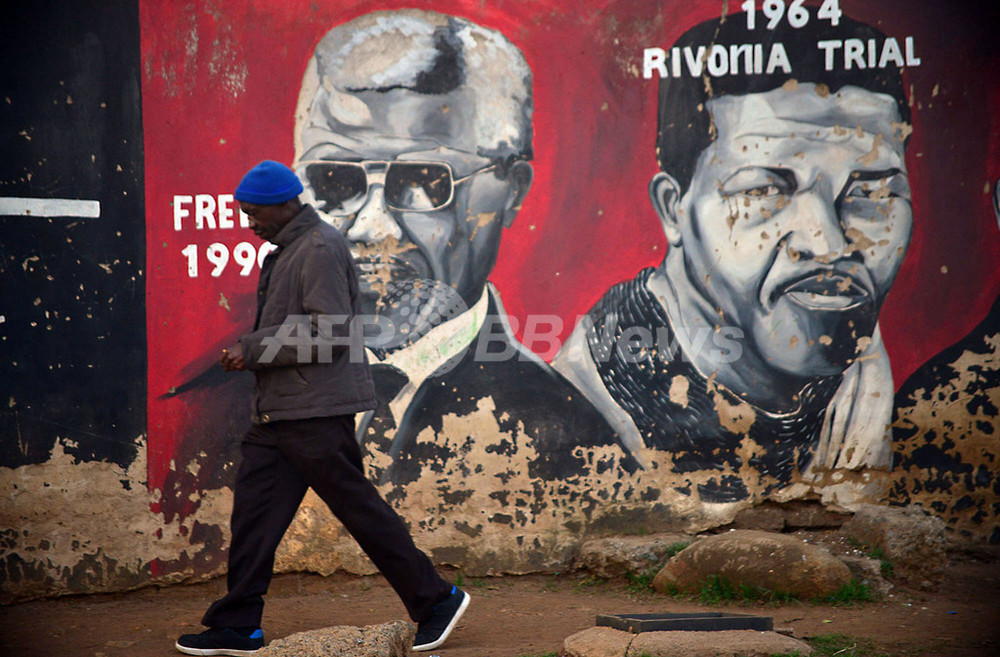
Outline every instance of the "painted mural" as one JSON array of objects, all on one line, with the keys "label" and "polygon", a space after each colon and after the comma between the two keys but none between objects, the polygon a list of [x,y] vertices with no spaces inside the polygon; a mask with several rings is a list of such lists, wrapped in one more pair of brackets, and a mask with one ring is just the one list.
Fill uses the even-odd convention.
[{"label": "painted mural", "polygon": [[[904,257],[912,229],[912,204],[904,150],[912,126],[900,68],[915,64],[911,38],[905,54],[886,35],[845,17],[818,13],[812,22],[776,16],[766,27],[757,27],[753,12],[716,18],[688,30],[671,48],[669,67],[659,49],[646,60],[660,79],[656,151],[661,171],[650,180],[649,194],[669,245],[664,262],[613,288],[592,308],[555,363],[612,418],[633,454],[655,449],[673,454],[673,472],[701,473],[697,493],[706,502],[730,502],[769,494],[792,484],[832,484],[831,472],[888,468],[890,455],[889,426],[893,389],[889,361],[878,331],[878,314]],[[875,68],[843,58],[839,47],[864,42]]]},{"label": "painted mural", "polygon": [[531,437],[536,448],[546,445],[534,466],[544,470],[543,455],[556,462],[576,445],[614,443],[613,433],[584,399],[539,357],[518,342],[506,317],[499,290],[488,283],[505,228],[512,225],[530,189],[532,178],[532,74],[520,50],[498,32],[453,16],[416,10],[373,13],[334,28],[321,39],[305,73],[297,114],[295,164],[306,187],[305,198],[316,204],[324,217],[347,235],[358,263],[371,328],[368,339],[381,406],[358,422],[359,439],[371,452],[389,456],[392,465],[372,471],[377,480],[401,484],[414,479],[433,462],[463,461],[470,470],[478,464],[441,445],[425,446],[420,435],[449,415],[468,415],[479,400],[492,397],[510,425]]},{"label": "painted mural", "polygon": [[[560,569],[585,537],[601,533],[712,528],[763,501],[814,500],[840,512],[866,501],[925,505],[966,538],[996,542],[1000,503],[996,304],[1000,287],[1000,238],[994,204],[1000,170],[1000,125],[988,109],[1000,101],[1000,48],[986,27],[1000,18],[994,3],[756,0],[432,1],[354,0],[320,5],[302,0],[222,0],[200,6],[175,1],[136,3],[141,50],[130,60],[141,74],[142,164],[145,223],[145,271],[144,385],[125,375],[116,397],[147,396],[145,418],[110,399],[90,405],[137,420],[146,434],[111,453],[87,433],[43,435],[25,457],[14,453],[22,393],[12,389],[4,436],[4,481],[21,482],[11,526],[51,498],[30,493],[56,465],[67,490],[73,466],[108,470],[88,475],[121,487],[142,534],[103,550],[116,569],[152,580],[211,575],[224,569],[231,493],[242,435],[250,425],[251,375],[221,371],[216,357],[254,322],[256,278],[271,245],[254,238],[231,193],[245,170],[265,157],[290,164],[304,183],[304,199],[346,235],[356,259],[365,300],[365,340],[379,407],[355,419],[369,475],[434,560],[477,574]],[[308,497],[278,554],[279,569],[374,571],[318,499]],[[20,319],[38,280],[15,294],[4,292],[5,341],[31,336]],[[65,536],[64,566],[111,542],[80,531]],[[4,253],[4,284],[41,265]],[[5,550],[27,564],[45,550],[16,536]],[[19,565],[11,573],[34,580],[57,577]]]},{"label": "painted mural", "polygon": [[[282,15],[293,26],[306,19],[314,37],[297,65],[267,71],[257,83],[281,89],[284,106],[267,112],[284,130],[245,148],[290,162],[306,186],[305,198],[348,237],[359,265],[369,319],[367,341],[380,398],[378,410],[357,419],[371,475],[436,558],[476,570],[526,570],[559,562],[588,531],[666,527],[701,528],[725,523],[741,508],[761,501],[817,498],[842,508],[890,494],[894,379],[923,360],[900,319],[927,287],[926,261],[911,265],[907,293],[893,285],[933,232],[925,181],[930,175],[919,114],[943,92],[932,74],[943,66],[913,21],[888,10],[867,18],[832,2],[686,6],[605,2],[591,16],[524,16],[497,8],[360,6],[323,20]],[[163,491],[162,511],[183,517],[198,510],[190,489],[225,485],[231,475],[233,449],[247,420],[237,408],[247,382],[223,377],[201,344],[164,385],[164,400],[186,410]],[[226,201],[193,192],[173,197],[174,231],[211,230]],[[225,280],[225,244],[183,247],[189,278],[202,279],[206,265]],[[563,50],[532,32],[543,21],[577,42]],[[222,312],[232,315],[252,304],[217,285]],[[969,215],[989,222],[987,193]],[[981,318],[989,293],[973,296]],[[329,537],[350,551],[350,540],[334,531]],[[993,163],[980,153],[978,177]]]}]

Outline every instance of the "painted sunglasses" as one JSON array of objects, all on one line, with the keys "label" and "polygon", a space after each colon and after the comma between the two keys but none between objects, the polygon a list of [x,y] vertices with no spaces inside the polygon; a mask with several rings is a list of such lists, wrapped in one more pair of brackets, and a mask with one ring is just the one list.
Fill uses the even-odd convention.
[{"label": "painted sunglasses", "polygon": [[453,200],[456,186],[479,174],[495,169],[497,164],[490,164],[460,178],[456,178],[450,165],[442,162],[365,160],[361,161],[300,161],[298,168],[300,177],[308,181],[320,210],[332,214],[348,214],[357,212],[366,204],[372,186],[383,187],[386,206],[394,210],[423,212],[440,210],[448,206]]}]

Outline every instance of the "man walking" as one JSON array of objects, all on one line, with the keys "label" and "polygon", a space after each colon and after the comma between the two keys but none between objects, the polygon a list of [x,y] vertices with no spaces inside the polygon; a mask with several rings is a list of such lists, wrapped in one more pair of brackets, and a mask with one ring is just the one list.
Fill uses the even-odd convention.
[{"label": "man walking", "polygon": [[[403,521],[381,498],[364,474],[360,449],[355,438],[354,413],[375,408],[375,397],[360,331],[351,331],[360,303],[357,271],[344,237],[297,198],[304,187],[290,168],[266,159],[246,174],[234,193],[255,234],[279,247],[264,260],[260,276],[256,322],[252,331],[222,353],[220,364],[225,371],[250,370],[256,373],[251,425],[242,443],[242,460],[235,485],[228,573],[228,593],[211,605],[201,621],[210,628],[203,633],[182,635],[174,647],[188,655],[250,655],[265,645],[261,625],[263,598],[271,579],[275,552],[309,486],[314,489],[392,585],[418,627],[414,650],[429,650],[442,645],[469,604],[469,595],[441,579],[430,560],[415,546]],[[299,331],[289,339],[292,324]]]}]

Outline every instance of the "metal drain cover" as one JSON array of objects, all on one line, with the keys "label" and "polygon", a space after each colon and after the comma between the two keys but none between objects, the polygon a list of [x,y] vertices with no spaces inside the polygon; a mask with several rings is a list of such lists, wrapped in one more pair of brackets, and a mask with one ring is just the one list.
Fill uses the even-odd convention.
[{"label": "metal drain cover", "polygon": [[716,612],[700,612],[696,613],[633,614],[597,615],[595,625],[608,627],[637,634],[652,631],[706,631],[747,630],[770,631],[774,628],[772,617]]}]

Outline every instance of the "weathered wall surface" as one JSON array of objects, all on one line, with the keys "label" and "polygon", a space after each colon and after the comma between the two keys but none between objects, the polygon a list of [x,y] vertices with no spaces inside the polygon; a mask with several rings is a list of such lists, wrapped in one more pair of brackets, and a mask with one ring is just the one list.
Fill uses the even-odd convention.
[{"label": "weathered wall surface", "polygon": [[894,435],[895,456],[892,499],[900,503],[918,503],[944,518],[949,526],[964,536],[987,537],[990,543],[1000,542],[1000,525],[997,521],[1000,480],[997,460],[1000,435],[997,416],[1000,405],[1000,360],[997,355],[1000,342],[1000,308],[995,302],[987,317],[964,339],[937,355],[915,373],[897,393]]},{"label": "weathered wall surface", "polygon": [[200,554],[206,547],[223,550],[229,541],[225,531],[233,497],[228,489],[207,492],[202,496],[200,513],[165,524],[161,516],[150,510],[158,496],[145,489],[146,461],[142,455],[126,468],[108,462],[78,462],[58,444],[47,462],[0,470],[6,494],[0,520],[3,530],[4,568],[4,601],[48,595],[124,590],[149,584],[155,576],[150,565],[160,561],[181,562],[193,571],[210,572],[219,568],[219,563],[206,563]]},{"label": "weathered wall surface", "polygon": [[[999,18],[990,3],[820,1],[743,5],[718,1],[434,2],[261,3],[228,0],[196,6],[179,2],[60,3],[59,12],[22,8],[4,21],[0,138],[9,157],[0,166],[0,346],[5,364],[0,417],[1,552],[4,599],[112,589],[223,573],[240,437],[248,426],[252,375],[221,373],[217,356],[254,322],[256,274],[271,247],[254,238],[231,195],[243,171],[265,157],[292,165],[321,215],[345,233],[359,262],[366,317],[378,330],[368,343],[380,406],[356,419],[370,477],[434,560],[474,575],[563,569],[588,535],[715,528],[760,503],[818,500],[831,511],[848,512],[862,502],[923,505],[964,539],[996,542],[1000,503],[996,301],[1000,286],[1000,246],[995,195],[1000,169],[1000,130],[988,109],[1000,99],[1000,51],[986,28]],[[311,492],[277,554],[278,570],[373,572],[373,566]]]},{"label": "weathered wall surface", "polygon": [[164,523],[150,516],[133,524],[136,495],[145,500],[146,425],[145,236],[138,18],[135,3],[43,3],[4,8],[0,73],[0,248],[0,399],[0,459],[3,596],[133,586],[149,581],[148,560],[142,554],[140,532],[156,532]]}]

